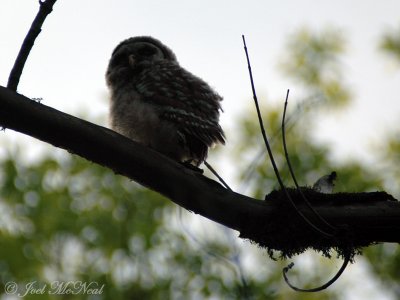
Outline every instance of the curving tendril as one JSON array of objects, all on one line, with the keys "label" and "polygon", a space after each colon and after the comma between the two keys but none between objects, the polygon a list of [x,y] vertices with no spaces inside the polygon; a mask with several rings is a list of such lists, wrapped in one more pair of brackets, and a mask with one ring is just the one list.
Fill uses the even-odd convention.
[{"label": "curving tendril", "polygon": [[[292,167],[290,161],[287,149],[285,131],[285,121],[289,90],[287,90],[286,98],[282,122],[282,129],[283,143],[286,160],[293,180],[297,190],[302,197],[303,201],[319,220],[320,222],[325,224],[325,226],[329,228],[328,232],[319,228],[319,227],[312,222],[300,211],[288,192],[283,183],[275,163],[273,156],[265,131],[261,115],[255,90],[251,67],[248,53],[244,35],[242,35],[243,43],[247,61],[253,97],[255,104],[262,135],[266,146],[271,163],[280,186],[289,202],[301,218],[314,230],[326,238],[331,239],[337,234],[337,228],[328,223],[312,206],[302,192],[298,184]],[[317,292],[327,288],[339,278],[346,268],[351,259],[351,254],[350,252],[345,255],[343,263],[341,267],[335,276],[325,284],[317,288],[305,289],[299,288],[290,283],[287,277],[287,273],[295,264],[291,263],[283,269],[283,276],[286,282],[293,290],[301,292]]]},{"label": "curving tendril", "polygon": [[312,229],[320,234],[325,237],[329,238],[333,235],[322,230],[312,222],[299,210],[297,206],[294,202],[286,188],[282,180],[275,162],[272,151],[269,144],[268,139],[266,135],[260,110],[254,84],[249,56],[244,35],[242,35],[243,43],[246,56],[249,73],[251,86],[253,95],[253,99],[255,103],[258,118],[261,131],[267,151],[277,179],[282,191],[284,192],[286,197],[293,208],[297,213]]},{"label": "curving tendril", "polygon": [[344,259],[343,263],[341,267],[334,277],[326,283],[316,288],[306,289],[299,288],[290,283],[289,279],[287,277],[287,272],[294,266],[293,262],[288,265],[287,267],[283,268],[283,276],[285,281],[288,285],[291,288],[296,291],[301,292],[318,292],[323,290],[327,288],[335,282],[342,274],[346,268],[350,260],[350,254],[347,254]]}]

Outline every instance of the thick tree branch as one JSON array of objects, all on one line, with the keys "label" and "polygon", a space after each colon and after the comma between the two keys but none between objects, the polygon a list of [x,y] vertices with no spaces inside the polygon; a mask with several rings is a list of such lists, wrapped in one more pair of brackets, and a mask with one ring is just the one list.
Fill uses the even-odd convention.
[{"label": "thick tree branch", "polygon": [[[251,239],[261,245],[275,249],[286,249],[291,247],[326,246],[341,246],[345,240],[351,239],[352,244],[359,246],[377,242],[400,242],[400,203],[384,192],[362,193],[321,194],[304,187],[303,192],[319,214],[331,224],[341,229],[347,234],[329,239],[319,236],[308,227],[287,204],[283,191],[275,191],[268,195],[265,201],[258,200],[227,190],[216,182],[177,163],[158,153],[140,145],[108,129],[77,118],[31,100],[8,89],[0,86],[0,125],[31,136],[112,169],[115,173],[123,175],[163,195],[182,207],[240,232],[242,237]],[[299,209],[310,219],[316,217],[302,203],[300,194],[296,190],[288,189],[292,197],[298,204]]]}]

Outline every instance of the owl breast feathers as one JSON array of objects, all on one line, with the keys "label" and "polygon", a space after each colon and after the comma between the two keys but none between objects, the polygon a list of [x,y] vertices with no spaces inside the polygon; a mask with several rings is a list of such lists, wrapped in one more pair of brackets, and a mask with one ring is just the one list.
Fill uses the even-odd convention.
[{"label": "owl breast feathers", "polygon": [[106,74],[106,80],[111,92],[110,121],[114,130],[179,162],[189,162],[197,166],[206,159],[209,147],[216,143],[225,144],[224,133],[218,122],[221,108],[220,103],[222,99],[206,82],[182,68],[177,61],[173,52],[159,41],[151,37],[135,37],[126,40],[119,44],[113,52]]}]

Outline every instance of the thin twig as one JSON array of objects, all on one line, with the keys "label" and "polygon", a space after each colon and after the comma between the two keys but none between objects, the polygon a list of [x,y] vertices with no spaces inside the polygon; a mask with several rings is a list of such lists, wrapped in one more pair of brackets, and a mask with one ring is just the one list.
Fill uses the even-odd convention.
[{"label": "thin twig", "polygon": [[204,165],[215,175],[218,179],[228,190],[232,191],[232,190],[229,186],[217,172],[207,161],[204,161]]},{"label": "thin twig", "polygon": [[[248,294],[249,288],[243,271],[241,265],[239,258],[233,259],[231,261],[221,255],[217,255],[221,258],[226,259],[230,262],[234,264],[235,264],[238,269],[240,280],[242,284],[243,288],[243,299],[247,299],[249,298]],[[232,190],[229,186],[217,172],[207,161],[204,161],[204,165],[209,169],[228,190],[232,191]]]},{"label": "thin twig", "polygon": [[291,197],[284,185],[274,160],[273,156],[265,131],[261,114],[259,107],[255,89],[254,84],[249,56],[248,53],[244,35],[242,35],[245,53],[246,55],[249,73],[251,84],[253,96],[256,108],[260,126],[262,134],[273,168],[278,181],[280,186],[289,202],[293,208],[304,221],[314,230],[324,236],[328,238],[332,236],[328,234],[321,230],[308,219],[298,208]]},{"label": "thin twig", "polygon": [[[265,154],[265,149],[264,147],[258,151],[258,153],[254,157],[246,169],[242,178],[241,185],[239,190],[243,192],[243,187],[248,187],[248,182],[252,177],[256,169],[256,167],[261,159]],[[296,110],[298,116],[302,112],[300,111],[306,110],[310,107],[314,108],[322,103],[317,99],[317,101],[315,96],[311,97],[308,97],[299,104],[297,105]],[[270,144],[273,144],[273,141],[278,137],[281,132],[281,127],[274,132],[274,133],[269,140]],[[298,118],[293,118],[293,114],[290,118],[286,118],[286,128],[288,129],[288,125],[292,120],[292,123],[296,122]],[[292,127],[295,125],[293,124],[290,126]]]},{"label": "thin twig", "polygon": [[300,194],[304,202],[308,207],[315,215],[318,219],[333,231],[333,235],[332,233],[328,233],[325,231],[321,230],[319,231],[324,232],[324,235],[331,236],[335,235],[334,234],[334,233],[337,229],[320,216],[320,214],[315,210],[307,199],[299,186],[294,173],[289,157],[287,149],[286,139],[285,128],[285,120],[287,108],[289,94],[289,90],[288,88],[287,92],[284,106],[281,129],[282,127],[282,135],[283,145],[286,161],[292,178],[297,190]]},{"label": "thin twig", "polygon": [[290,283],[286,275],[289,270],[294,266],[294,263],[290,263],[288,266],[283,269],[283,276],[285,281],[293,290],[301,292],[317,292],[323,290],[327,288],[331,285],[339,278],[346,268],[350,260],[350,255],[346,255],[346,256],[341,267],[334,277],[326,283],[321,286],[316,288],[306,289],[299,288]]},{"label": "thin twig", "polygon": [[253,97],[255,104],[261,131],[268,153],[270,160],[274,170],[276,176],[282,190],[286,189],[285,188],[278,170],[268,141],[265,131],[261,114],[259,107],[253,79],[250,61],[246,44],[245,37],[246,36],[242,35],[243,43],[246,56],[249,73],[252,91]]},{"label": "thin twig", "polygon": [[[253,95],[256,107],[260,125],[262,133],[268,152],[272,165],[273,165],[276,176],[281,187],[284,192],[286,197],[291,204],[293,208],[298,214],[311,228],[325,237],[330,238],[332,237],[332,234],[327,233],[315,225],[300,211],[288,192],[283,183],[280,176],[274,160],[272,154],[266,135],[263,124],[262,117],[260,112],[256,95],[249,57],[245,41],[244,35],[242,35],[245,50],[249,71]],[[318,288],[312,289],[301,289],[294,286],[288,281],[286,274],[288,271],[294,264],[292,263],[287,267],[283,269],[283,275],[286,282],[291,288],[297,291],[308,292],[316,292],[324,289],[328,287],[338,279],[341,275],[347,266],[347,265],[350,260],[350,255],[347,255],[345,258],[342,266],[338,273],[327,283]],[[285,118],[286,111],[287,101],[289,93],[289,89],[287,92],[285,105],[284,116]],[[282,126],[282,127],[284,131],[284,126]],[[289,160],[287,164],[290,164]],[[286,142],[283,143],[286,145]],[[283,120],[284,123],[284,117]]]},{"label": "thin twig", "polygon": [[[288,103],[289,90],[288,88],[285,101],[281,127],[282,129],[282,137],[285,156],[289,169],[292,178],[295,184],[297,190],[300,194],[304,202],[320,221],[330,228],[333,233],[331,234],[319,229],[318,230],[325,235],[330,236],[334,236],[337,228],[333,226],[324,219],[312,206],[303,193],[298,184],[292,167],[290,161],[287,149],[285,130],[285,120],[287,107]],[[285,281],[293,290],[301,292],[317,292],[327,288],[335,282],[339,278],[346,268],[350,260],[351,255],[347,254],[344,259],[343,263],[341,267],[334,277],[325,284],[319,287],[310,289],[304,289],[298,288],[290,283],[286,275],[289,270],[294,266],[294,263],[289,264],[288,266],[283,269],[283,276]]]},{"label": "thin twig", "polygon": [[18,86],[23,69],[30,52],[38,35],[40,34],[42,25],[46,19],[47,15],[51,13],[54,4],[57,0],[47,0],[41,1],[39,0],[40,7],[38,12],[23,42],[20,50],[14,64],[9,76],[7,87],[8,88],[16,92]]},{"label": "thin twig", "polygon": [[[240,292],[242,292],[242,299],[251,299],[248,295],[252,292],[249,290],[249,286],[245,277],[243,268],[242,267],[239,256],[240,255],[236,254],[231,257],[227,257],[222,254],[217,252],[214,250],[210,250],[207,244],[201,242],[189,229],[183,222],[183,207],[179,206],[178,214],[178,218],[182,229],[193,242],[199,246],[198,250],[203,252],[207,255],[214,258],[222,261],[233,266],[234,266],[233,271],[238,273],[238,277],[242,284],[242,288]],[[224,229],[228,230],[225,226]]]}]

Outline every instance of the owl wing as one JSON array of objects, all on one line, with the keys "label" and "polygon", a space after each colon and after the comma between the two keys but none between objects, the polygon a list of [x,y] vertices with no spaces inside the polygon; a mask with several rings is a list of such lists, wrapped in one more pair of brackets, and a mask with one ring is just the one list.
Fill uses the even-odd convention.
[{"label": "owl wing", "polygon": [[212,89],[206,82],[180,67],[177,63],[168,61],[162,61],[153,64],[151,68],[145,68],[141,73],[135,85],[137,90],[142,96],[144,101],[160,106],[162,112],[160,118],[173,122],[184,140],[192,140],[196,138],[209,147],[216,142],[225,143],[223,130],[218,123],[221,97],[216,93]]}]

